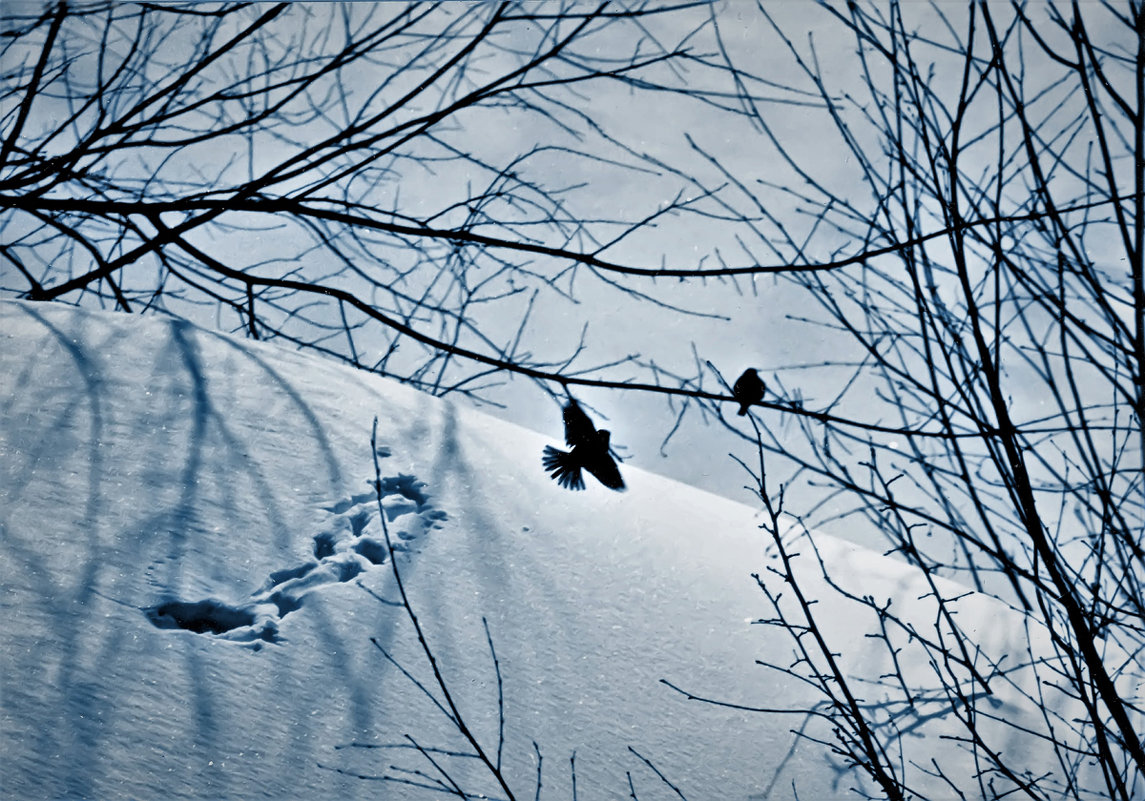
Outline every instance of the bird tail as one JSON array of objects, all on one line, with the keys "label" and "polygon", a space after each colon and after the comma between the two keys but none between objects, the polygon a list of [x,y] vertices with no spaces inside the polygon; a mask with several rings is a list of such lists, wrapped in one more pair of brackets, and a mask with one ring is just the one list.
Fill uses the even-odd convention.
[{"label": "bird tail", "polygon": [[545,446],[542,462],[544,468],[558,484],[568,489],[575,490],[584,490],[585,486],[580,465],[573,458],[571,453],[557,449],[551,446]]},{"label": "bird tail", "polygon": [[744,416],[748,413],[749,405],[745,404],[741,404],[741,406],[737,413],[738,416]]}]

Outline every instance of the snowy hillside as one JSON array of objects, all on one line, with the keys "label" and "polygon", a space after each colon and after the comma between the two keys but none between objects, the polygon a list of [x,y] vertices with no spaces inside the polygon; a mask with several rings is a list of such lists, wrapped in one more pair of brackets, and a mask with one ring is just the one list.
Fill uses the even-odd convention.
[{"label": "snowy hillside", "polygon": [[[433,691],[433,678],[396,593],[378,515],[369,432],[375,415],[387,518],[413,605],[463,714],[491,754],[498,742],[498,683],[482,618],[486,620],[503,682],[505,773],[518,798],[552,799],[580,798],[678,798],[653,767],[690,799],[820,798],[847,797],[859,776],[840,771],[814,743],[796,740],[791,731],[820,724],[796,715],[768,715],[688,700],[661,679],[703,696],[756,707],[800,708],[816,701],[809,689],[755,663],[790,661],[791,643],[780,631],[751,623],[771,612],[751,573],[765,570],[770,558],[754,509],[623,466],[628,492],[615,494],[594,483],[578,494],[558,487],[540,470],[541,449],[560,440],[559,410],[546,437],[377,378],[261,343],[240,341],[178,322],[2,301],[0,316],[0,797],[16,799],[433,798],[448,787],[430,757],[467,789],[503,797],[475,759],[454,755],[465,743],[414,680]],[[824,537],[821,553],[848,588],[896,600],[902,614],[933,618],[920,577],[895,562]],[[825,593],[821,613],[852,671],[875,679],[887,669],[856,611]],[[920,707],[905,727],[950,774],[973,771],[970,756],[938,736],[946,723]],[[1023,621],[989,598],[970,597],[961,608],[1004,653],[1021,640]],[[1002,688],[995,707],[1000,717],[1039,716],[1037,706]],[[1030,741],[1010,745],[1048,772],[1055,767]]]}]

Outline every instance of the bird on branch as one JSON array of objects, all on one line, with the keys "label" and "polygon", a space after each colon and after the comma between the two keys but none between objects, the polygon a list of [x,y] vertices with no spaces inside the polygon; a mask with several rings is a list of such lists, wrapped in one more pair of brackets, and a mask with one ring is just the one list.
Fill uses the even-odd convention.
[{"label": "bird on branch", "polygon": [[597,429],[575,400],[571,400],[564,408],[563,415],[565,431],[565,442],[572,450],[564,451],[551,446],[545,447],[542,461],[544,468],[559,485],[572,490],[585,490],[585,484],[582,472],[586,470],[607,487],[620,492],[626,488],[610,448],[610,431]]},{"label": "bird on branch", "polygon": [[754,368],[747,368],[736,381],[733,387],[733,397],[741,404],[737,413],[740,417],[746,415],[749,407],[761,401],[765,390],[765,385]]}]

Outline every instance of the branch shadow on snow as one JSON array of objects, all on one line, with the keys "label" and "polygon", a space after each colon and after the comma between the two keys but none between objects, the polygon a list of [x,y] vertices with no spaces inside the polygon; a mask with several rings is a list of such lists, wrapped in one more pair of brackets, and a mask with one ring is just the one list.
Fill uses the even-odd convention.
[{"label": "branch shadow on snow", "polygon": [[[95,796],[110,771],[122,772],[121,749],[139,724],[154,731],[185,725],[195,748],[212,754],[254,735],[228,723],[233,712],[216,676],[230,658],[203,649],[197,636],[263,643],[277,642],[276,629],[258,626],[257,614],[227,591],[216,598],[202,578],[223,589],[251,584],[244,549],[284,551],[301,516],[312,512],[307,500],[336,497],[342,487],[342,470],[320,416],[285,377],[252,351],[181,321],[144,320],[149,337],[123,337],[119,326],[91,313],[29,303],[12,303],[3,311],[13,331],[36,342],[23,360],[7,359],[4,372],[16,379],[0,389],[0,425],[5,431],[0,472],[5,484],[0,511],[4,554],[3,583],[18,590],[28,623],[5,639],[14,649],[2,659],[4,693],[21,717],[42,721],[10,757],[22,773],[42,775],[43,791],[52,796]],[[134,721],[123,696],[155,697],[170,690],[114,680],[130,673],[139,661],[163,661],[173,689],[181,686],[187,702],[171,721]],[[227,795],[234,787],[225,771],[205,769],[185,782],[174,794]],[[268,432],[244,430],[234,411],[273,398],[273,408],[266,410]],[[289,742],[298,764],[313,763],[313,749],[328,747],[321,737],[305,736],[306,720]],[[275,694],[291,674],[289,649],[278,649],[264,691]],[[283,459],[305,463],[306,487],[275,486]],[[349,695],[368,698],[369,674],[338,668]],[[190,640],[165,640],[169,633],[131,637],[135,619],[160,629],[186,632]],[[18,682],[33,661],[49,681]],[[67,765],[40,765],[46,755],[68,753]],[[293,600],[280,595],[276,615],[290,614]],[[356,728],[369,723],[368,714],[356,712]],[[281,446],[283,428],[290,432],[290,449]],[[221,518],[232,526],[225,532],[212,524]]]}]

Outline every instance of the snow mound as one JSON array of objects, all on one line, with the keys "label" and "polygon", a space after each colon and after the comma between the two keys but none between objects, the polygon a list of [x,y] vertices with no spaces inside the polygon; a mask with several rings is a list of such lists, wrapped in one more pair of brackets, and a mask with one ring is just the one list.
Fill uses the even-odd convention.
[{"label": "snow mound", "polygon": [[[774,563],[754,509],[624,466],[624,495],[594,485],[577,494],[554,485],[539,467],[542,447],[561,440],[559,412],[547,437],[325,361],[173,321],[0,301],[0,578],[4,608],[0,623],[0,797],[21,799],[426,798],[448,788],[444,774],[475,792],[501,796],[431,694],[434,679],[396,592],[382,529],[383,513],[416,611],[463,715],[521,797],[572,798],[572,779],[584,797],[678,798],[659,772],[690,798],[765,799],[844,797],[861,779],[791,732],[817,725],[810,716],[766,714],[691,700],[672,687],[734,704],[796,710],[819,700],[804,684],[756,663],[790,663],[792,642],[782,632],[754,623],[773,614],[754,578]],[[891,600],[906,618],[934,622],[921,576],[899,564],[830,538],[818,538],[820,556],[855,593]],[[814,558],[800,561],[812,587],[823,589],[821,621],[849,669],[871,683],[870,703],[880,703],[887,654],[867,637],[869,609],[826,592]],[[946,739],[941,700],[920,698],[917,708],[896,711],[906,736],[950,770],[972,771],[972,758]],[[971,596],[960,601],[964,621],[978,621],[997,652],[1030,659],[1028,623],[990,598]],[[998,689],[996,712],[1012,720],[1043,714],[1023,688]],[[1049,770],[1035,743],[1014,741],[1012,747]],[[375,455],[381,462],[380,506],[374,472]],[[375,416],[379,447],[369,449]]]}]

